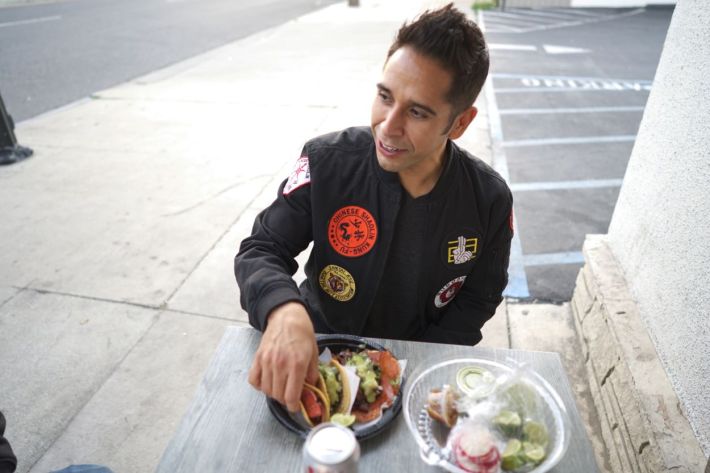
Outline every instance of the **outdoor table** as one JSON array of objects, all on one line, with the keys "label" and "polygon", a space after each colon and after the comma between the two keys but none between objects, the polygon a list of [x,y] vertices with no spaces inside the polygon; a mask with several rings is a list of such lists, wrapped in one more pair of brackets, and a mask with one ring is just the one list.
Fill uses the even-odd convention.
[{"label": "outdoor table", "polygon": [[[156,471],[162,473],[215,472],[224,473],[301,471],[303,440],[280,424],[268,409],[265,396],[247,383],[248,372],[262,334],[252,328],[229,327],[220,343],[191,404],[163,455]],[[423,361],[433,357],[455,355],[464,357],[491,356],[497,360],[513,359],[519,362],[527,362],[556,389],[568,410],[571,427],[571,440],[565,456],[552,471],[590,473],[599,471],[567,378],[557,353],[470,347],[380,339],[370,339],[390,349],[398,358],[408,360],[404,376],[410,373]],[[418,448],[401,412],[387,429],[374,437],[361,442],[362,455],[359,464],[359,472],[423,472],[444,471],[425,464],[420,457]]]}]

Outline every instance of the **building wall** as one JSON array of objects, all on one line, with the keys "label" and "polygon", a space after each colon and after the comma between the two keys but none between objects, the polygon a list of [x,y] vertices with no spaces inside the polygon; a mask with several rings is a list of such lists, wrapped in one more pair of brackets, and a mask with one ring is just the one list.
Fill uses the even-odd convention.
[{"label": "building wall", "polygon": [[570,6],[575,7],[600,7],[613,8],[636,7],[642,7],[650,5],[675,5],[677,0],[570,0]]},{"label": "building wall", "polygon": [[662,55],[608,234],[610,247],[622,267],[631,290],[639,305],[641,316],[656,347],[659,356],[706,456],[710,456],[710,398],[708,384],[710,377],[710,214],[710,85],[710,3],[706,0],[684,0],[678,3],[670,25]]}]

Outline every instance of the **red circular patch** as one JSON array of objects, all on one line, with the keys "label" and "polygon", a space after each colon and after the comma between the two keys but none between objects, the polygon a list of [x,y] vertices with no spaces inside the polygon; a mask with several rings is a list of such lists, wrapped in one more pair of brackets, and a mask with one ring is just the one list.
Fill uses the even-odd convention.
[{"label": "red circular patch", "polygon": [[335,251],[341,255],[348,257],[359,257],[369,252],[373,247],[376,241],[378,231],[376,222],[372,215],[364,208],[357,206],[347,206],[336,211],[330,219],[328,226],[328,238],[331,245]]}]

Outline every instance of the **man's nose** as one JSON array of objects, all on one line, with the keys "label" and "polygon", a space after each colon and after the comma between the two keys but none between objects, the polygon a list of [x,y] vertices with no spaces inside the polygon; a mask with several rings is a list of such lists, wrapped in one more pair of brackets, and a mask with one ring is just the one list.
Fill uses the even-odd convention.
[{"label": "man's nose", "polygon": [[382,123],[382,129],[383,133],[389,136],[399,136],[403,134],[403,129],[404,121],[402,117],[402,113],[396,108],[392,108],[386,113],[385,119]]}]

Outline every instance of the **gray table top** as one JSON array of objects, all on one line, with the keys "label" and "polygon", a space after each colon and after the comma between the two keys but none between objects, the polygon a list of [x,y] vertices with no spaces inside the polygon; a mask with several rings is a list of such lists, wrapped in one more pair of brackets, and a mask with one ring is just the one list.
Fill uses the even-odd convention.
[{"label": "gray table top", "polygon": [[[300,471],[303,440],[279,424],[269,410],[263,395],[251,387],[247,381],[248,371],[261,337],[259,331],[242,327],[228,327],[189,408],[165,451],[156,471],[160,473],[199,472],[231,473],[246,472]],[[556,353],[470,347],[372,339],[388,348],[399,358],[408,360],[405,376],[422,361],[437,356],[458,355],[472,357],[484,355],[499,360],[509,358],[527,362],[556,389],[568,410],[571,423],[571,440],[565,456],[552,471],[590,473],[599,472],[593,452],[576,406],[570,386],[559,357]],[[417,446],[407,426],[402,412],[389,428],[377,436],[361,442],[362,456],[359,463],[359,472],[424,472],[443,471],[425,464],[420,458]]]}]

